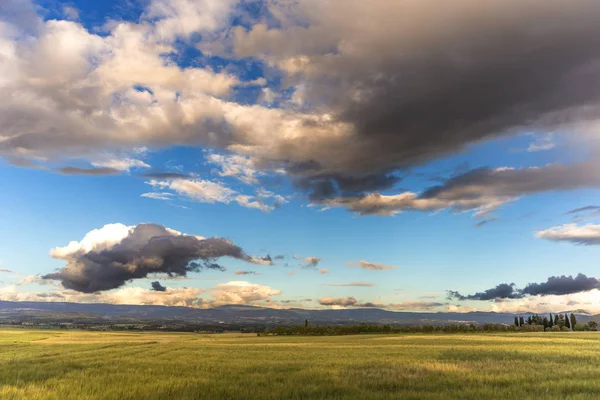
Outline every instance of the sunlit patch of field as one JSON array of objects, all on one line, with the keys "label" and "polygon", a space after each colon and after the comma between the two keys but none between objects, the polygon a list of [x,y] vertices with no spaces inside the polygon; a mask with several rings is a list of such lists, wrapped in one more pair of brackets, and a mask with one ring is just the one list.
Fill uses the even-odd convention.
[{"label": "sunlit patch of field", "polygon": [[11,329],[0,331],[0,399],[321,399],[526,399],[541,398],[600,399],[600,333],[445,334],[366,335],[326,337],[259,337],[247,334],[206,334],[43,331]]}]

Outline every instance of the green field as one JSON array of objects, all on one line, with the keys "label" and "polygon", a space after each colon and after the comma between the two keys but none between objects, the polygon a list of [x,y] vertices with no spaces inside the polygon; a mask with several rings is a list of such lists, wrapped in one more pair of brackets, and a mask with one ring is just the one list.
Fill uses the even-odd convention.
[{"label": "green field", "polygon": [[440,334],[365,335],[324,337],[259,337],[247,334],[108,333],[62,331],[32,331],[9,329],[0,331],[0,399],[321,399],[514,399],[521,398],[600,399],[600,333]]}]

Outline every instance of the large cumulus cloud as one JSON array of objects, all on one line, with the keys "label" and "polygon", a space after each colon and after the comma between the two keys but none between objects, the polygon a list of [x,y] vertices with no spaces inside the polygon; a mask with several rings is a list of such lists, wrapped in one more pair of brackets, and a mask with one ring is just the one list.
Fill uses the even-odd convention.
[{"label": "large cumulus cloud", "polygon": [[73,241],[66,246],[56,248],[51,251],[52,257],[66,261],[67,265],[56,272],[45,275],[43,279],[59,280],[65,288],[88,293],[118,288],[130,280],[144,278],[153,273],[164,273],[174,276],[185,276],[189,272],[195,272],[205,269],[225,270],[224,266],[216,263],[216,259],[226,256],[257,264],[263,261],[249,256],[238,246],[226,239],[213,237],[209,238],[184,234],[160,225],[148,223],[134,226],[127,226],[120,224],[111,224],[90,232],[79,242]]},{"label": "large cumulus cloud", "polygon": [[[560,0],[453,0],[435,3],[415,0],[347,0],[341,8],[338,1],[266,1],[270,22],[244,14],[245,27],[230,25],[240,11],[236,1],[152,0],[139,20],[112,22],[103,36],[72,21],[43,20],[29,7],[0,12],[0,97],[7,100],[0,105],[0,156],[25,166],[26,160],[87,159],[93,162],[100,151],[129,150],[139,146],[160,147],[188,145],[225,149],[242,156],[243,168],[221,170],[221,175],[241,174],[245,182],[256,182],[261,170],[284,170],[316,201],[331,200],[331,205],[342,205],[362,214],[390,215],[400,209],[434,209],[465,206],[456,200],[440,199],[431,192],[422,195],[406,193],[388,199],[371,193],[394,188],[402,170],[466,148],[468,144],[521,130],[546,132],[569,127],[570,132],[589,132],[598,117],[600,94],[600,3],[594,0],[571,2]],[[250,84],[265,85],[265,79],[247,83],[232,70],[214,71],[210,68],[178,66],[172,56],[179,52],[178,44],[195,34],[203,39],[197,44],[204,52],[233,59],[258,58],[283,77],[281,87],[269,87],[271,105],[236,103],[235,91]],[[491,171],[474,171],[471,179]],[[520,180],[507,174],[507,180]]]}]

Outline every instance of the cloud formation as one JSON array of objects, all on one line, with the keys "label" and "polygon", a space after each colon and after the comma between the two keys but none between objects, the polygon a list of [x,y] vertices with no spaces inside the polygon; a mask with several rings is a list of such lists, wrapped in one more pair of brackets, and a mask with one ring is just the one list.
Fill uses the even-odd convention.
[{"label": "cloud formation", "polygon": [[586,224],[588,225],[566,224],[565,225],[557,226],[540,231],[536,233],[536,238],[560,242],[567,242],[582,245],[600,245],[600,225]]},{"label": "cloud formation", "polygon": [[318,300],[319,305],[330,306],[340,306],[344,307],[353,306],[357,304],[357,301],[355,297],[336,298],[329,296],[322,298]]},{"label": "cloud formation", "polygon": [[375,192],[366,195],[342,197],[322,200],[321,204],[330,207],[341,206],[360,215],[372,215],[389,216],[405,211],[423,211],[428,212],[449,209],[455,212],[474,211],[477,217],[487,216],[503,204],[514,201],[520,197],[529,194],[594,187],[600,187],[600,167],[594,161],[569,164],[549,164],[545,166],[516,169],[507,167],[494,169],[486,168],[474,169],[446,180],[440,185],[430,187],[421,193],[405,192],[393,195],[383,195]]},{"label": "cloud formation", "polygon": [[280,295],[283,291],[259,284],[254,284],[244,281],[231,281],[216,286],[211,293],[215,300],[215,305],[226,304],[252,304],[257,302],[271,300],[272,296]]},{"label": "cloud formation", "polygon": [[135,226],[127,226],[120,224],[110,224],[88,233],[80,242],[72,241],[67,246],[55,248],[51,252],[52,257],[66,261],[67,265],[56,272],[42,276],[43,279],[59,280],[65,288],[88,293],[118,288],[133,279],[145,278],[152,273],[165,273],[176,276],[185,276],[189,272],[197,272],[203,269],[215,269],[222,270],[226,269],[214,261],[219,258],[226,256],[252,263],[260,263],[260,260],[250,257],[238,246],[226,239],[218,238],[204,238],[199,236],[189,235],[155,224],[139,224]]},{"label": "cloud formation", "polygon": [[366,270],[389,270],[398,268],[399,267],[386,265],[362,260],[358,262],[348,262],[347,265],[353,267],[359,267]]},{"label": "cloud formation", "polygon": [[521,299],[527,296],[538,296],[561,295],[575,294],[589,291],[600,288],[600,281],[593,277],[588,277],[580,273],[574,277],[570,275],[554,276],[549,277],[546,282],[536,283],[529,283],[522,289],[517,289],[514,283],[509,284],[505,283],[496,286],[483,292],[479,292],[471,295],[463,295],[456,291],[447,291],[448,299],[465,300],[474,300],[483,301],[490,300]]},{"label": "cloud formation", "polygon": [[[238,1],[151,0],[137,21],[112,21],[101,35],[77,22],[70,11],[66,20],[44,20],[29,1],[12,2],[2,10],[0,36],[0,98],[7,99],[0,107],[0,157],[41,162],[85,160],[102,168],[64,167],[63,173],[104,174],[148,165],[138,159],[100,161],[97,156],[111,152],[130,152],[143,146],[154,149],[180,145],[213,148],[228,155],[210,157],[218,173],[254,185],[263,172],[285,171],[315,202],[346,207],[360,214],[390,215],[405,210],[486,209],[532,190],[518,190],[506,197],[493,192],[472,201],[456,192],[457,186],[422,195],[408,193],[385,196],[376,193],[394,188],[405,169],[465,149],[467,145],[518,131],[547,132],[557,131],[584,132],[592,130],[598,117],[600,71],[597,67],[600,7],[597,1],[531,0],[525,4],[518,0],[452,0],[437,4],[407,0],[346,1],[342,11],[335,2],[264,2],[265,15],[244,15],[244,26],[231,26],[231,21],[240,20]],[[262,103],[250,104],[235,101],[239,89],[268,84],[264,77],[245,82],[234,68],[215,69],[178,64],[181,47],[193,37],[202,39],[194,44],[207,54],[220,56],[225,60],[258,60],[282,77],[280,87],[264,87]],[[266,209],[257,196],[240,195],[232,198],[243,206]],[[213,200],[205,183],[201,194],[194,190],[194,198]],[[493,172],[478,171],[469,175],[480,180]],[[548,142],[535,142],[532,151],[550,147]],[[221,189],[218,198],[230,198],[235,195]],[[520,180],[508,174],[506,181]]]},{"label": "cloud formation", "polygon": [[159,281],[153,281],[151,284],[151,290],[155,291],[164,292],[167,290],[167,287],[161,285]]}]

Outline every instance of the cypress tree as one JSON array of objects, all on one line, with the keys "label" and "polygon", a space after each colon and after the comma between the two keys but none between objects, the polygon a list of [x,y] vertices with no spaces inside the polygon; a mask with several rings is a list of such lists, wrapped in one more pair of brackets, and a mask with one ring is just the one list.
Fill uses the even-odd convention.
[{"label": "cypress tree", "polygon": [[519,321],[520,325],[518,326],[523,326],[525,324],[524,319],[524,318],[522,315],[519,319]]},{"label": "cypress tree", "polygon": [[532,324],[532,318],[530,315],[527,320],[527,324],[530,325]]},{"label": "cypress tree", "polygon": [[549,322],[547,317],[544,317],[543,320],[543,325],[544,329],[548,328],[549,326]]},{"label": "cypress tree", "polygon": [[573,312],[572,314],[571,312],[570,316],[570,320],[571,328],[574,329],[574,325],[575,326],[577,322],[576,323],[576,318]]},{"label": "cypress tree", "polygon": [[517,327],[519,327],[519,323],[518,318],[516,315],[514,318],[514,325]]},{"label": "cypress tree", "polygon": [[549,321],[549,326],[551,329],[554,324],[553,318],[551,313],[550,312]]},{"label": "cypress tree", "polygon": [[308,327],[308,319],[305,319],[305,327]]},{"label": "cypress tree", "polygon": [[559,315],[557,314],[556,316],[555,314],[554,325],[559,325]]},{"label": "cypress tree", "polygon": [[568,319],[568,315],[565,314],[564,320],[565,322],[565,327],[568,327],[566,328],[571,329],[569,317]]}]

